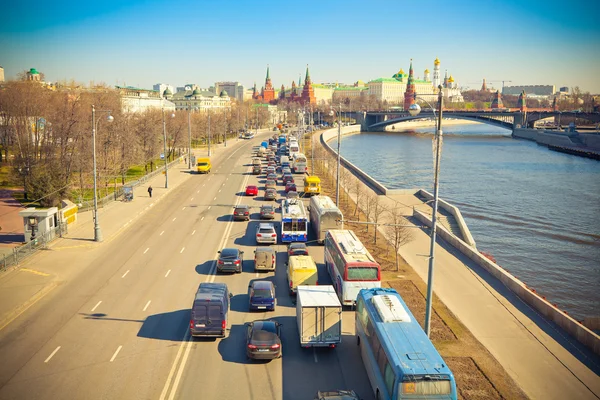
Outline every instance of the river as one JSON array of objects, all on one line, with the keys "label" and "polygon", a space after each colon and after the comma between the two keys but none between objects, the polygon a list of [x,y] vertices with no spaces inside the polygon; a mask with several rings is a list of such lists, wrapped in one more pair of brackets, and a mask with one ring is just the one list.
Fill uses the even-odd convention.
[{"label": "river", "polygon": [[[491,253],[500,265],[577,319],[589,316],[600,316],[600,162],[552,151],[535,143],[511,138],[510,131],[483,124],[445,126],[440,178],[440,197],[459,207],[480,251]],[[342,138],[341,154],[389,189],[423,188],[432,192],[433,183],[432,128],[419,128],[403,132],[365,133]]]}]

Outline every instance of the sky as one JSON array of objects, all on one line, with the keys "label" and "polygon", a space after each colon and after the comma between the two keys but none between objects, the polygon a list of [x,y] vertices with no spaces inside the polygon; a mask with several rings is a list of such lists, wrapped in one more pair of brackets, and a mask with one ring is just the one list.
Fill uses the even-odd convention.
[{"label": "sky", "polygon": [[0,66],[4,67],[6,79],[15,79],[18,73],[33,67],[45,74],[46,81],[74,80],[87,85],[92,82],[150,88],[158,82],[180,87],[189,82],[206,88],[218,81],[238,81],[246,87],[263,86],[268,63],[274,87],[288,86],[302,74],[302,81],[308,63],[312,81],[349,83],[393,76],[401,67],[407,72],[412,58],[416,76],[421,77],[426,67],[433,72],[433,60],[440,57],[442,77],[446,69],[460,87],[480,89],[483,77],[495,88],[512,85],[548,85],[578,87],[584,92],[600,94],[600,1],[582,0],[509,0],[408,2],[404,1],[305,0],[243,1],[213,0],[131,0],[45,1],[0,0]]}]

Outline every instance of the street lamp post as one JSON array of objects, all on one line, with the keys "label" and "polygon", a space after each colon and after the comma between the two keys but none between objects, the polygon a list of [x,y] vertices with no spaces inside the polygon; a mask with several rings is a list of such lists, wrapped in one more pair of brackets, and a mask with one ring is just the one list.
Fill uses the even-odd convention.
[{"label": "street lamp post", "polygon": [[340,166],[341,156],[340,152],[341,142],[341,103],[339,103],[338,122],[338,127],[337,150],[337,161],[336,184],[336,206],[339,207],[339,196]]},{"label": "street lamp post", "polygon": [[[192,169],[192,159],[191,161],[192,152],[191,148],[192,148],[191,127],[191,112],[192,108],[190,103],[188,106],[188,137],[189,141],[188,154],[188,169]],[[198,108],[194,108],[195,111]]]},{"label": "street lamp post", "polygon": [[[435,251],[438,203],[439,199],[439,173],[441,157],[442,140],[443,136],[442,127],[443,97],[442,87],[440,84],[438,95],[438,104],[437,127],[435,137],[436,144],[435,149],[434,182],[434,199],[432,217],[431,237],[427,287],[427,297],[425,323],[425,331],[428,337],[430,334],[430,325],[432,305],[433,287]],[[420,113],[421,109],[419,105],[415,103],[409,107],[409,112],[413,117]],[[420,99],[427,103],[434,113],[435,118],[435,109],[424,99]],[[418,97],[415,93],[415,99]]]},{"label": "street lamp post", "polygon": [[224,147],[227,147],[227,109],[225,109],[224,112]]},{"label": "street lamp post", "polygon": [[[164,143],[163,144],[164,151],[165,173],[165,188],[168,188],[168,169],[167,150],[166,129],[166,125],[165,110],[163,106],[162,110],[163,122],[163,139]],[[174,118],[176,114],[172,113],[170,115],[171,118]]]},{"label": "street lamp post", "polygon": [[[101,230],[99,224],[98,212],[97,199],[97,171],[96,148],[96,122],[95,115],[96,111],[94,105],[91,105],[92,113],[92,139],[93,161],[93,175],[94,197],[93,196],[94,210],[93,216],[94,222],[94,241],[98,242],[102,242],[103,238]],[[107,112],[108,114],[106,121],[111,122],[115,119],[110,115],[111,111],[109,110],[97,110],[100,112]]]}]

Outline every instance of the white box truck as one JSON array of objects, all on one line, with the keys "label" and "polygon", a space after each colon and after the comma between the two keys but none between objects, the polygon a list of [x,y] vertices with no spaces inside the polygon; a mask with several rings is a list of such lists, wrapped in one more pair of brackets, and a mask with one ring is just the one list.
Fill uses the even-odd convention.
[{"label": "white box truck", "polygon": [[337,344],[341,343],[342,329],[342,306],[332,285],[322,286],[313,286],[299,285],[297,289],[296,315],[301,347],[329,347],[334,348]]}]

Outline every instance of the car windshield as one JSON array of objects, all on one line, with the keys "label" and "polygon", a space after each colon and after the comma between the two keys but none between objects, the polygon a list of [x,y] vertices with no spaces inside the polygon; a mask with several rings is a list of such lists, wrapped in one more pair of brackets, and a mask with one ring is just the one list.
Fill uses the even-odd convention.
[{"label": "car windshield", "polygon": [[276,326],[274,322],[270,321],[258,321],[254,322],[254,333],[261,331],[271,332],[272,333],[276,333]]},{"label": "car windshield", "polygon": [[253,292],[253,297],[260,298],[268,298],[272,297],[271,292],[269,289],[254,289]]},{"label": "car windshield", "polygon": [[221,258],[237,258],[238,254],[238,250],[236,249],[223,249],[221,252]]},{"label": "car windshield", "polygon": [[258,187],[254,186],[248,186],[247,189],[252,190],[256,189]]}]

